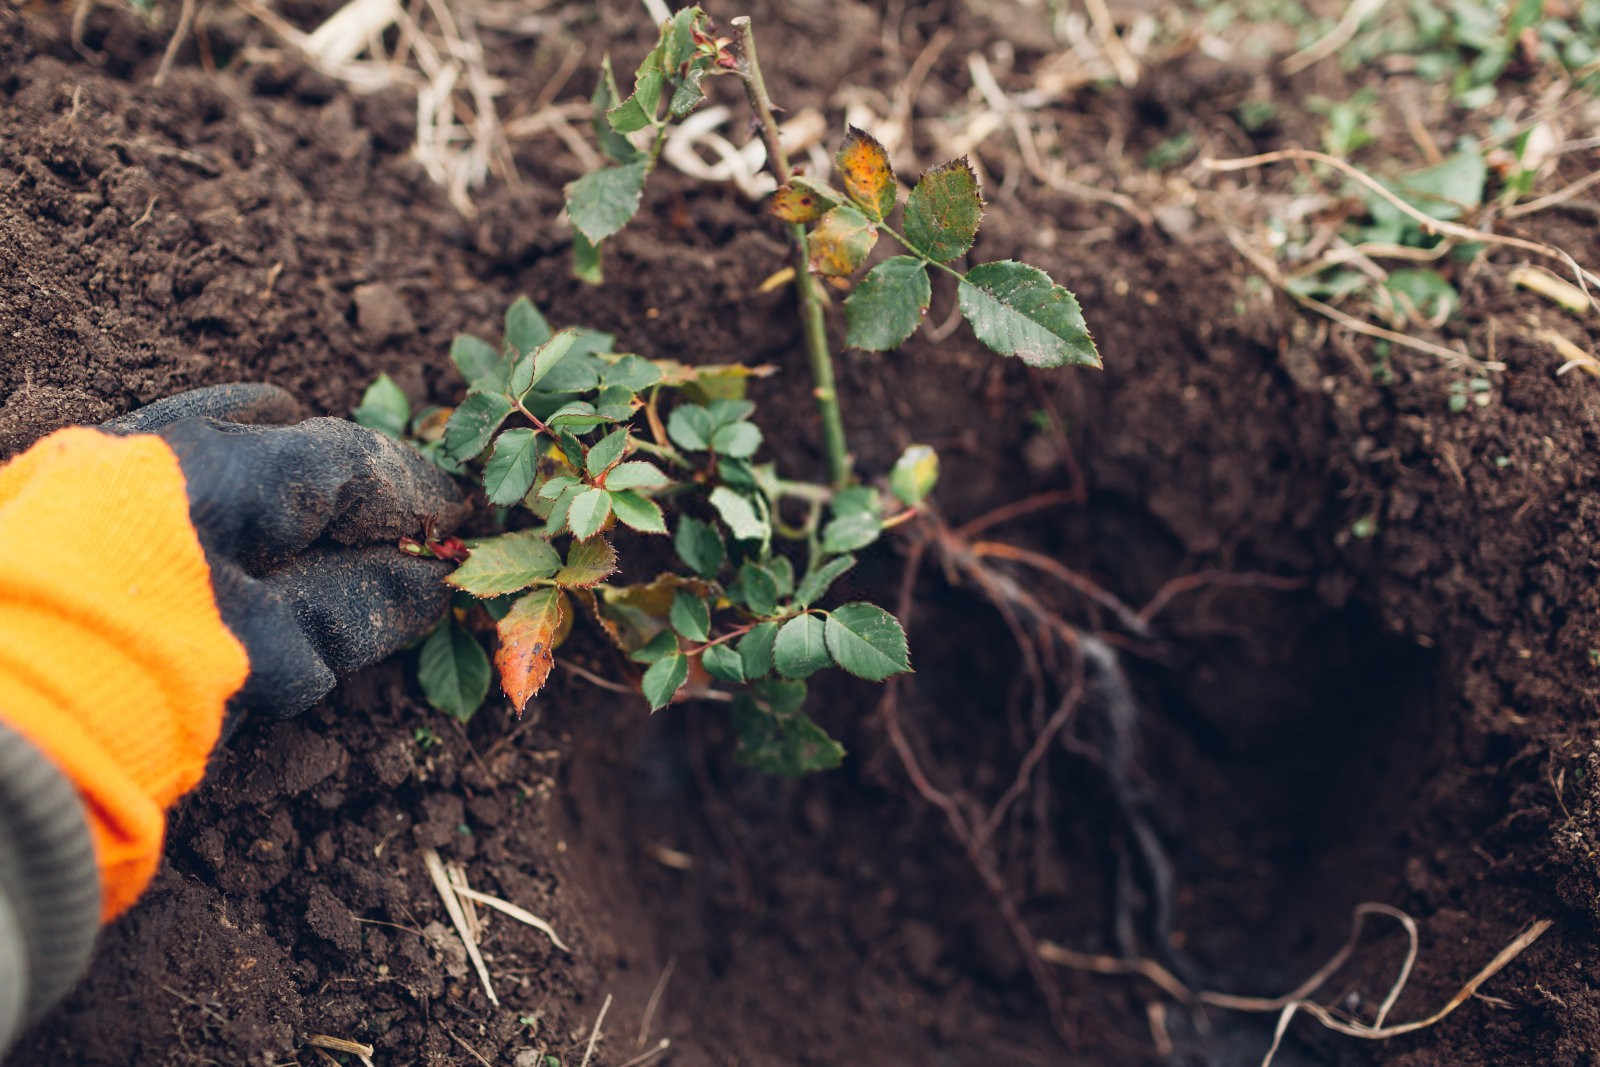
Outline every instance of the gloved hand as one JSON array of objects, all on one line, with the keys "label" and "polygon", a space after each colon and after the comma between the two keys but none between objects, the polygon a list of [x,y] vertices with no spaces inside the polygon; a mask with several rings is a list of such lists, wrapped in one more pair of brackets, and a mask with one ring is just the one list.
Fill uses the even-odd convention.
[{"label": "gloved hand", "polygon": [[399,537],[452,529],[467,509],[452,481],[403,444],[343,420],[319,418],[284,427],[299,411],[292,396],[270,385],[229,385],[180,394],[103,425],[55,432],[0,469],[0,1053],[18,1029],[53,1003],[82,971],[97,927],[129,906],[157,870],[167,807],[199,781],[213,747],[245,714],[292,715],[308,708],[332,689],[338,675],[380,660],[423,635],[448,606],[447,564],[398,552]]}]

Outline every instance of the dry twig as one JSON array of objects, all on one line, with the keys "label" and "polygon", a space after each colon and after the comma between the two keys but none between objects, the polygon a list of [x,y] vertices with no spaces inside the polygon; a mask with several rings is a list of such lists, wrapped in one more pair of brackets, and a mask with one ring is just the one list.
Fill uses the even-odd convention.
[{"label": "dry twig", "polygon": [[613,1000],[612,994],[608,993],[598,1013],[590,1035],[580,1067],[588,1067],[592,1058],[601,1034],[601,1028],[606,1014]]},{"label": "dry twig", "polygon": [[500,1002],[493,988],[487,968],[476,941],[473,937],[464,912],[438,853],[432,848],[422,850],[422,855],[426,869],[461,939],[489,999],[497,1008]]},{"label": "dry twig", "polygon": [[1246,157],[1222,160],[1208,158],[1201,161],[1202,166],[1212,171],[1229,172],[1259,167],[1285,161],[1298,160],[1322,163],[1344,173],[1418,223],[1426,234],[1442,234],[1463,240],[1516,248],[1566,263],[1574,272],[1580,286],[1600,285],[1600,278],[1584,268],[1566,251],[1551,245],[1477,229],[1430,216],[1398,196],[1383,184],[1346,161],[1325,153],[1306,149],[1292,148]]},{"label": "dry twig", "polygon": [[544,933],[556,947],[570,954],[572,950],[563,942],[549,923],[519,906],[499,898],[461,884],[452,886],[457,895],[472,901],[486,905]]}]

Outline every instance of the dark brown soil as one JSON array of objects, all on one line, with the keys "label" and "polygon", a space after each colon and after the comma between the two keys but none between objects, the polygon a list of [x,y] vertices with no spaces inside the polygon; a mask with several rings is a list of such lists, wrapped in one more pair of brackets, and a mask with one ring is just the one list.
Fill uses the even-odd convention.
[{"label": "dark brown soil", "polygon": [[[1136,90],[1089,87],[1054,108],[1067,152],[1180,209],[1148,227],[1118,208],[1042,189],[998,141],[984,158],[995,201],[977,253],[1034,261],[1077,290],[1106,357],[1106,373],[1043,376],[986,355],[966,333],[841,362],[851,438],[863,470],[879,471],[912,439],[937,445],[946,462],[939,506],[954,521],[1085,476],[1085,504],[1037,514],[995,532],[1058,558],[1138,605],[1174,576],[1209,569],[1304,579],[1299,591],[1213,586],[1179,599],[1159,621],[1159,648],[1127,660],[1140,704],[1135,783],[1177,875],[1172,948],[1206,987],[1269,996],[1293,987],[1339,946],[1358,901],[1400,906],[1421,922],[1421,954],[1395,1020],[1428,1014],[1535,917],[1555,927],[1438,1028],[1370,1044],[1296,1024],[1277,1063],[1592,1064],[1600,1045],[1600,783],[1596,467],[1600,405],[1535,337],[1562,314],[1504,283],[1504,255],[1457,271],[1467,313],[1454,331],[1478,343],[1492,329],[1504,372],[1489,407],[1450,412],[1451,369],[1397,350],[1390,385],[1361,372],[1372,350],[1260,288],[1207,214],[1125,161],[1192,127],[1218,156],[1316,140],[1303,115],[1252,138],[1227,116],[1264,83],[1290,101],[1343,76],[1319,67],[1293,81],[1187,54],[1148,71]],[[719,706],[676,706],[661,714],[560,672],[522,724],[493,704],[463,728],[423,707],[401,661],[350,678],[326,705],[291,723],[244,728],[173,821],[163,870],[145,900],[104,934],[91,976],[11,1064],[325,1063],[305,1040],[320,1033],[373,1044],[378,1063],[577,1065],[607,995],[606,1037],[589,1063],[619,1067],[665,1035],[674,1045],[656,1064],[1259,1063],[1272,1018],[1191,1012],[1130,979],[1057,972],[1071,1042],[1059,1037],[989,894],[886,747],[870,688],[835,680],[813,695],[820,718],[853,752],[844,770],[791,784],[739,769]],[[150,85],[167,37],[109,6],[91,14],[81,57],[59,12],[0,13],[0,458],[62,424],[96,421],[182,388],[235,379],[275,381],[323,412],[346,413],[379,370],[417,397],[451,404],[461,385],[443,355],[457,330],[490,331],[508,300],[525,291],[556,319],[614,330],[631,350],[691,360],[776,362],[783,374],[758,387],[781,462],[800,473],[819,466],[789,297],[753,290],[785,261],[781,235],[735,192],[660,173],[643,214],[612,246],[604,289],[569,280],[559,190],[578,164],[547,141],[517,146],[520,185],[489,188],[465,220],[409,159],[413,103],[403,94],[355,95],[298,64],[230,62],[261,34],[244,19],[209,21],[206,57],[187,46],[164,87]],[[938,115],[967,93],[966,55],[1003,48],[1022,72],[1043,59],[1027,20],[988,5],[756,4],[774,96],[839,118],[838,85],[889,91],[940,26],[955,34],[918,94],[918,111]],[[920,584],[904,713],[944,787],[992,798],[1008,782],[1020,748],[1008,707],[1019,659],[994,611],[930,567]],[[1001,868],[1035,934],[1081,950],[1113,953],[1118,816],[1095,767],[1064,747],[1044,761],[1047,796],[1002,834]],[[574,950],[495,915],[483,947],[502,1005],[487,1002],[423,870],[423,847],[463,864],[473,884],[547,917]],[[564,7],[538,49],[490,51],[525,100],[559,67],[566,41],[633,57],[646,39],[633,2]],[[1374,936],[1328,990],[1365,1019],[1388,987],[1402,942]],[[1593,257],[1592,231],[1577,217],[1549,211],[1517,230]],[[902,560],[884,549],[850,578],[854,593],[891,599]],[[603,674],[616,666],[581,633],[571,653]],[[1258,193],[1290,189],[1288,172],[1247,176]],[[1178,1048],[1157,1056],[1152,1004]],[[1033,410],[1055,413],[1065,435],[1035,429]],[[283,8],[308,27],[325,7]]]}]

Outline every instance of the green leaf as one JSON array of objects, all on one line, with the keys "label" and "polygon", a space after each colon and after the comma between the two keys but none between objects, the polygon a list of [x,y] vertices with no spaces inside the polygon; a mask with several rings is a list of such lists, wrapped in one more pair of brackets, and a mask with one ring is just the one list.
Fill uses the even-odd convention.
[{"label": "green leaf", "polygon": [[546,417],[545,422],[553,428],[572,430],[577,433],[584,433],[605,422],[613,420],[598,414],[593,405],[582,401],[575,401],[563,405]]},{"label": "green leaf", "polygon": [[863,263],[877,241],[878,231],[868,217],[854,207],[841,206],[832,209],[825,214],[810,234],[808,240],[810,270],[818,274],[843,277],[853,274]]},{"label": "green leaf", "polygon": [[549,393],[579,393],[593,390],[598,386],[600,372],[604,365],[596,356],[584,350],[596,343],[598,339],[586,336],[587,331],[579,328],[571,350],[564,359],[559,360],[539,379],[538,390]]},{"label": "green leaf", "polygon": [[754,454],[758,449],[762,440],[761,432],[753,423],[740,421],[720,427],[711,435],[710,444],[712,449],[723,455],[738,458],[746,458]]},{"label": "green leaf", "polygon": [[857,602],[841,606],[829,614],[825,627],[827,649],[836,663],[850,673],[869,681],[882,681],[893,675],[910,671],[906,637],[903,629],[895,617],[881,608],[866,602]]},{"label": "green leaf", "polygon": [[658,48],[660,68],[668,75],[674,75],[683,64],[694,56],[696,49],[694,33],[705,16],[703,10],[697,6],[690,6],[677,11],[661,28]]},{"label": "green leaf", "polygon": [[659,66],[660,47],[649,54],[635,73],[634,91],[626,100],[612,108],[606,113],[607,121],[618,134],[632,133],[654,123],[664,82],[664,76]]},{"label": "green leaf", "polygon": [[385,373],[381,373],[365,391],[359,406],[352,413],[352,418],[360,425],[380,432],[397,439],[403,438],[410,418],[410,403],[402,389]]},{"label": "green leaf", "polygon": [[697,67],[689,70],[676,86],[669,100],[668,112],[671,119],[682,119],[696,109],[705,99],[705,93],[701,84],[706,72],[703,68]]},{"label": "green leaf", "polygon": [[735,684],[742,684],[745,680],[742,657],[728,643],[707,647],[702,654],[702,665],[708,674],[719,680]]},{"label": "green leaf", "polygon": [[811,570],[800,583],[794,595],[795,604],[800,607],[808,607],[823,596],[836,580],[855,565],[857,559],[852,555],[842,555],[829,560]]},{"label": "green leaf", "polygon": [[777,580],[770,571],[756,563],[747,561],[740,567],[738,581],[739,593],[746,607],[755,615],[762,616],[773,614],[780,595]]},{"label": "green leaf", "polygon": [[1066,289],[1053,283],[1043,270],[1010,260],[982,264],[969,271],[959,284],[959,305],[981,342],[1002,355],[1016,356],[1031,366],[1050,367],[1075,364],[1098,368],[1102,365],[1076,298]]},{"label": "green leaf", "polygon": [[519,355],[526,355],[551,339],[553,332],[544,316],[526,296],[519,296],[506,310],[504,334],[506,343]]},{"label": "green leaf", "polygon": [[572,503],[587,489],[579,482],[569,487],[558,496],[552,505],[545,525],[542,532],[546,537],[554,536],[567,528]]},{"label": "green leaf", "polygon": [[548,374],[568,357],[579,338],[578,330],[567,327],[546,339],[517,361],[510,376],[510,395],[521,398],[533,387],[539,385]]},{"label": "green leaf", "polygon": [[561,566],[561,557],[538,530],[523,530],[472,542],[470,556],[445,579],[448,584],[480,598],[494,597],[522,590],[535,582],[551,577]]},{"label": "green leaf", "polygon": [[[640,99],[635,95],[630,95],[627,99],[607,111],[606,116],[607,123],[618,136],[637,131],[652,123],[653,115],[646,112]],[[659,98],[659,74],[657,77],[656,91]]]},{"label": "green leaf", "polygon": [[470,719],[481,705],[489,689],[491,673],[488,657],[474,637],[448,617],[421,646],[418,664],[418,680],[425,698],[431,706],[464,722]]},{"label": "green leaf", "polygon": [[495,441],[494,450],[483,471],[483,484],[490,503],[502,506],[511,505],[521,500],[533,485],[539,451],[537,436],[532,429],[515,428],[503,432]]},{"label": "green leaf", "polygon": [[574,471],[583,471],[586,455],[582,444],[574,434],[566,430],[558,430],[556,434],[557,443],[564,457]]},{"label": "green leaf", "polygon": [[668,704],[687,678],[688,668],[688,658],[680,652],[675,652],[656,661],[644,674],[641,685],[642,691],[653,713]]},{"label": "green leaf", "polygon": [[908,446],[896,462],[890,473],[890,488],[897,498],[909,506],[917,506],[928,496],[936,485],[939,473],[939,462],[937,454],[930,446],[914,444]]},{"label": "green leaf", "polygon": [[774,578],[778,598],[781,599],[792,594],[794,590],[794,580],[795,576],[793,565],[786,556],[774,554],[761,565]]},{"label": "green leaf", "polygon": [[620,230],[637,212],[648,168],[648,158],[631,163],[603,169],[589,173],[567,184],[565,189],[568,212],[575,229],[592,243],[596,244]]},{"label": "green leaf", "polygon": [[607,434],[589,448],[586,461],[586,470],[591,478],[597,478],[620,460],[629,443],[629,430],[625,427]]},{"label": "green leaf", "polygon": [[457,462],[464,462],[478,455],[487,447],[495,432],[512,410],[512,404],[506,396],[493,393],[470,393],[461,405],[456,408],[446,425],[443,437],[443,448],[446,455]]},{"label": "green leaf", "polygon": [[738,647],[745,678],[751,680],[765,676],[773,670],[773,651],[779,624],[775,622],[764,622],[757,625],[739,640]]},{"label": "green leaf", "polygon": [[596,413],[603,418],[618,421],[627,420],[642,405],[631,390],[620,386],[608,386],[600,391],[595,400]]},{"label": "green leaf", "polygon": [[703,642],[709,639],[710,627],[710,618],[709,609],[704,599],[680,588],[675,592],[668,619],[674,630],[687,639],[697,642]]},{"label": "green leaf", "polygon": [[638,532],[666,534],[667,530],[661,509],[656,503],[633,490],[629,489],[610,492],[611,506],[619,520]]},{"label": "green leaf", "polygon": [[1422,317],[1442,322],[1460,306],[1460,298],[1455,288],[1439,273],[1429,269],[1406,268],[1391,271],[1383,286],[1405,299]]},{"label": "green leaf", "polygon": [[883,511],[881,499],[877,490],[869,486],[851,486],[836,491],[830,503],[832,514],[836,517],[858,512],[867,514],[876,518],[882,516]]},{"label": "green leaf", "polygon": [[605,482],[606,488],[613,490],[642,489],[661,489],[671,484],[670,479],[658,468],[649,462],[636,460],[622,463],[611,469],[606,475]]},{"label": "green leaf", "polygon": [[923,261],[911,256],[899,255],[884,261],[871,270],[845,301],[846,344],[870,351],[885,351],[899,346],[915,331],[927,312],[931,299],[931,284]]},{"label": "green leaf", "polygon": [[[1487,176],[1487,165],[1475,142],[1464,139],[1460,147],[1440,163],[1405,175],[1386,183],[1397,196],[1428,215],[1446,221],[1457,219],[1466,212],[1481,205]],[[1419,225],[1386,201],[1369,192],[1367,197],[1371,214],[1377,224],[1414,229]]]},{"label": "green leaf", "polygon": [[501,392],[505,388],[508,370],[508,363],[499,350],[477,337],[466,334],[457,334],[452,342],[450,357],[470,387],[485,392]]},{"label": "green leaf", "polygon": [[751,499],[725,486],[717,486],[710,495],[709,501],[737,540],[744,540],[766,542],[771,532],[770,524],[764,516],[757,513],[756,508]]},{"label": "green leaf", "polygon": [[566,564],[554,574],[554,579],[559,585],[566,586],[591,587],[602,581],[617,570],[618,557],[614,547],[603,537],[598,536],[583,540],[576,540],[569,546]]},{"label": "green leaf", "polygon": [[571,488],[581,484],[578,478],[568,475],[554,475],[541,484],[536,494],[537,499],[544,500],[554,500]]},{"label": "green leaf", "polygon": [[586,539],[599,532],[612,510],[611,496],[604,489],[588,488],[579,492],[571,502],[568,518],[568,524],[574,536],[580,539]]},{"label": "green leaf", "polygon": [[[763,709],[749,693],[738,693],[734,701],[733,722],[740,741],[734,758],[740,763],[765,773],[796,777],[812,772],[835,769],[842,763],[846,750],[829,736],[808,717],[798,711],[781,714]],[[804,684],[777,682],[768,686],[794,686],[800,689],[799,700],[804,700]]]},{"label": "green leaf", "polygon": [[604,272],[602,256],[598,245],[589,241],[582,233],[574,231],[573,237],[571,276],[585,284],[597,286],[604,283]]},{"label": "green leaf", "polygon": [[591,98],[592,119],[591,123],[598,142],[603,152],[614,161],[620,163],[631,163],[641,156],[640,151],[614,129],[605,115],[621,101],[609,55],[602,58],[601,74]]},{"label": "green leaf", "polygon": [[847,195],[874,221],[881,221],[894,207],[897,195],[896,181],[885,149],[876,139],[861,129],[850,125],[846,138],[835,159]]},{"label": "green leaf", "polygon": [[669,629],[663,628],[642,646],[629,653],[629,659],[640,663],[652,664],[678,651],[678,644],[675,634]]},{"label": "green leaf", "polygon": [[623,355],[602,371],[602,382],[608,387],[619,386],[634,392],[639,392],[660,382],[662,378],[662,371],[650,361],[632,353]]},{"label": "green leaf", "polygon": [[696,404],[680,404],[670,414],[667,428],[669,438],[680,448],[690,451],[706,450],[710,445],[710,439],[716,428],[707,409]]},{"label": "green leaf", "polygon": [[829,665],[831,661],[825,639],[825,623],[809,613],[791,619],[779,629],[773,647],[774,662],[778,672],[786,677],[802,679]]},{"label": "green leaf", "polygon": [[743,398],[720,398],[712,400],[705,406],[713,431],[747,419],[755,410],[755,403]]},{"label": "green leaf", "polygon": [[925,173],[908,197],[904,219],[905,234],[912,247],[936,262],[947,262],[967,252],[972,246],[982,215],[983,204],[976,176],[967,159],[963,157],[943,164]]},{"label": "green leaf", "polygon": [[674,536],[674,547],[680,558],[701,576],[709,579],[715,577],[725,560],[725,548],[721,537],[714,526],[685,515],[680,520]]},{"label": "green leaf", "polygon": [[850,552],[867,546],[877,540],[882,528],[882,523],[877,517],[867,512],[854,511],[838,516],[826,524],[822,532],[822,546],[824,551],[831,554]]}]

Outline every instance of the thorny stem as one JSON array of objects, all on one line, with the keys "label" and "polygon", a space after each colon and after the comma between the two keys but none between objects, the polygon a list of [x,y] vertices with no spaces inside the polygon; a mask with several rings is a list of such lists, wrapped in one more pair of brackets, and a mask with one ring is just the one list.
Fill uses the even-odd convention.
[{"label": "thorny stem", "polygon": [[[824,322],[824,304],[818,281],[811,272],[804,225],[790,223],[788,227],[792,243],[796,286],[800,297],[802,326],[814,384],[814,393],[822,423],[824,447],[831,483],[842,487],[851,481],[851,465]],[[740,34],[743,62],[740,72],[751,108],[756,115],[768,155],[768,164],[780,184],[788,184],[792,175],[780,141],[778,127],[759,63],[751,19],[745,15],[730,20]]]}]

